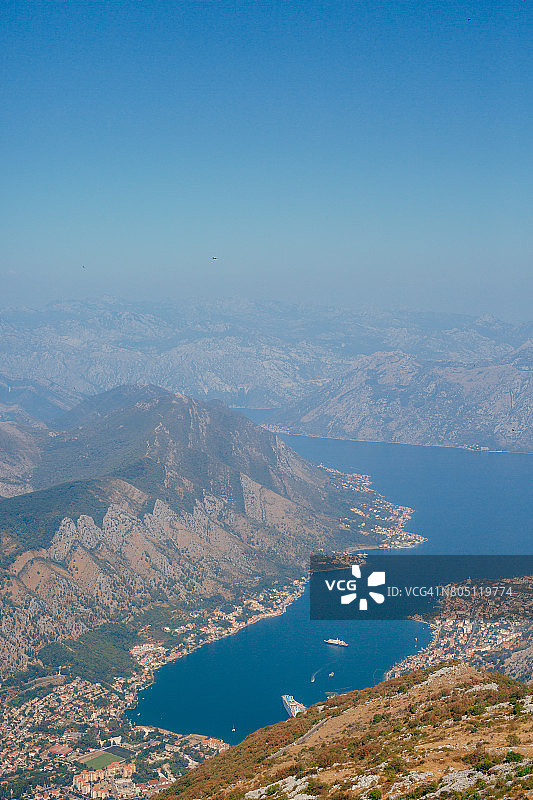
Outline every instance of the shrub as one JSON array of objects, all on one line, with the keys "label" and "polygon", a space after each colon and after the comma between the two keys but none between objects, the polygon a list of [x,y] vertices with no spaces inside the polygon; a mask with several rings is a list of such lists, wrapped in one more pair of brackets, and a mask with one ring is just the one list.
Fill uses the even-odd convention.
[{"label": "shrub", "polygon": [[506,755],[505,758],[505,762],[509,763],[516,762],[520,762],[524,760],[524,756],[521,754],[517,752],[513,751],[509,751]]},{"label": "shrub", "polygon": [[432,792],[436,791],[437,787],[437,783],[433,781],[423,784],[410,792],[406,796],[406,800],[417,800],[423,797]]},{"label": "shrub", "polygon": [[317,779],[312,778],[308,782],[307,786],[304,790],[306,794],[319,795],[323,790],[327,788],[326,784]]},{"label": "shrub", "polygon": [[525,765],[527,766],[521,767],[516,771],[515,775],[520,778],[523,777],[533,774],[533,765]]},{"label": "shrub", "polygon": [[479,751],[469,754],[463,758],[464,762],[472,766],[481,773],[488,773],[491,768],[495,765],[495,761],[490,758],[487,753],[480,749]]},{"label": "shrub", "polygon": [[399,757],[395,756],[388,762],[385,768],[385,772],[390,775],[394,775],[401,772],[404,772],[404,765]]}]

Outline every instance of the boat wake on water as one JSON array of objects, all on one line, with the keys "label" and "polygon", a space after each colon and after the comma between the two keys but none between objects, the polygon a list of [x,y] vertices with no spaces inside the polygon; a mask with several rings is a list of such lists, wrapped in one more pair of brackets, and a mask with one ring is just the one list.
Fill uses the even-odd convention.
[{"label": "boat wake on water", "polygon": [[333,665],[333,662],[327,662],[327,663],[315,671],[312,675],[310,680],[312,684],[313,683],[315,682],[316,678],[319,674],[320,673],[327,669],[331,669]]}]

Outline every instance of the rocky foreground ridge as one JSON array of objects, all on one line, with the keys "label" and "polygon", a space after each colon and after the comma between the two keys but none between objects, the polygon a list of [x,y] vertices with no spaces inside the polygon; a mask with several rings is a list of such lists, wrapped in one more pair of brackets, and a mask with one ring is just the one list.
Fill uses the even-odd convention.
[{"label": "rocky foreground ridge", "polygon": [[367,689],[336,696],[313,706],[295,718],[259,730],[234,747],[191,771],[158,798],[188,800],[200,798],[223,800],[313,800],[318,797],[338,800],[391,798],[406,800],[421,798],[477,799],[484,798],[525,798],[533,796],[533,710],[531,690],[512,679],[463,664],[455,663],[409,674]]}]

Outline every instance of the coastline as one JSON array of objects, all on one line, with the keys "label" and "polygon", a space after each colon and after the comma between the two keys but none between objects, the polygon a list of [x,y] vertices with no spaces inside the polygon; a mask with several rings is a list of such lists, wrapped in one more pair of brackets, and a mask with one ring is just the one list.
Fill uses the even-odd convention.
[{"label": "coastline", "polygon": [[[17,740],[23,728],[28,734],[25,746],[30,760],[34,758],[31,754],[39,748],[59,748],[67,754],[58,756],[60,768],[73,773],[79,755],[85,756],[100,752],[93,749],[97,744],[77,743],[81,735],[76,731],[55,730],[58,705],[81,730],[101,729],[108,732],[118,731],[125,736],[125,746],[131,748],[131,759],[138,759],[135,742],[150,736],[157,740],[162,764],[169,760],[166,745],[180,753],[190,769],[199,762],[190,759],[191,740],[195,741],[201,758],[210,757],[230,746],[227,742],[199,733],[184,735],[148,724],[144,725],[133,716],[141,692],[154,683],[161,668],[209,644],[233,635],[255,623],[281,616],[304,592],[310,579],[306,576],[265,588],[251,587],[240,599],[206,612],[202,605],[174,613],[172,607],[145,628],[136,627],[139,643],[129,649],[139,668],[131,675],[117,676],[102,685],[97,678],[84,679],[58,674],[56,679],[61,682],[39,697],[25,696],[22,688],[20,700],[4,714],[4,729],[10,748],[4,772],[17,770],[19,754]],[[359,490],[353,508],[346,509],[346,518],[339,519],[339,525],[348,530],[358,521],[352,530],[366,534],[371,541],[365,548],[415,547],[423,538],[404,530],[413,510],[391,502],[370,487],[370,478],[354,473],[343,473],[323,467],[343,485],[344,490]],[[51,730],[45,734],[31,730],[31,712],[36,711]]]},{"label": "coastline", "polygon": [[[240,622],[233,618],[230,628],[208,629],[209,635],[201,641],[192,641],[169,649],[155,642],[133,647],[130,651],[143,670],[141,678],[133,677],[127,680],[134,693],[129,698],[127,710],[132,712],[138,701],[138,694],[154,683],[157,671],[164,666],[190,654],[205,645],[235,634],[244,628],[257,622],[282,615],[292,603],[303,594],[309,580],[309,576],[296,579],[282,588],[271,590],[270,607],[266,607],[264,593],[250,596],[245,602],[251,608],[255,607],[259,612]],[[372,493],[379,512],[382,516],[373,516],[370,526],[366,531],[368,508],[358,500],[358,505],[365,509],[352,507],[353,519],[364,518],[359,532],[364,535],[372,534],[380,540],[370,544],[358,543],[346,551],[390,549],[412,549],[427,541],[426,537],[406,531],[405,527],[412,515],[414,509],[389,501],[372,487],[370,476],[357,473],[350,473],[331,468],[319,462],[318,467],[328,473],[331,479],[341,488],[348,491]],[[347,518],[340,521],[341,527],[348,527],[353,520]],[[233,615],[229,614],[225,619],[231,619]],[[242,611],[238,605],[235,610]]]},{"label": "coastline", "polygon": [[[189,655],[204,646],[234,635],[245,628],[258,622],[280,616],[304,593],[309,580],[303,577],[295,580],[287,586],[278,591],[280,602],[272,608],[266,609],[239,623],[228,629],[221,629],[212,635],[206,640],[167,650],[161,645],[150,643],[134,646],[130,651],[137,662],[143,669],[141,678],[134,676],[130,681],[135,685],[134,696],[125,708],[123,712],[133,711],[138,702],[138,694],[154,683],[158,671],[165,666]],[[247,599],[253,603],[258,601],[257,597],[252,597]],[[143,653],[149,657],[143,657]]]},{"label": "coastline", "polygon": [[[434,447],[464,450],[475,452],[506,453],[514,454],[533,455],[532,451],[515,450],[505,449],[494,449],[483,446],[478,446],[463,444],[424,443],[402,442],[397,442],[378,440],[358,439],[347,436],[337,436],[321,434],[299,432],[281,428],[275,425],[269,425],[267,418],[263,421],[250,420],[277,435],[287,435],[308,438],[315,438],[328,440],[347,441],[365,444],[372,444],[401,445],[411,447],[422,447],[429,448]],[[245,412],[258,412],[273,413],[280,410],[280,407],[262,409],[258,409],[236,406],[228,406],[233,410],[238,412],[250,419]]]},{"label": "coastline", "polygon": [[271,426],[266,423],[255,423],[273,433],[280,436],[284,435],[305,438],[312,438],[336,441],[344,441],[363,444],[390,445],[409,447],[438,448],[453,449],[477,453],[482,453],[519,454],[533,456],[533,452],[520,450],[498,449],[492,449],[488,447],[456,444],[395,442],[391,441],[361,439],[357,439],[346,436],[337,436],[298,432]]},{"label": "coastline", "polygon": [[[139,693],[158,680],[158,672],[162,667],[198,650],[204,644],[218,641],[260,621],[282,616],[305,590],[308,580],[303,579],[299,589],[290,581],[276,586],[276,598],[267,590],[260,601],[260,586],[249,587],[250,594],[238,599],[246,613],[236,617],[234,626],[223,627],[223,618],[218,619],[222,626],[208,634],[204,631],[213,615],[209,603],[187,608],[170,604],[157,604],[164,613],[145,620],[153,624],[146,627],[131,615],[140,642],[151,645],[138,662],[139,668],[133,680],[126,678],[110,678],[102,685],[97,677],[87,680],[73,677],[62,667],[60,672],[27,684],[20,689],[13,705],[4,704],[2,745],[5,753],[2,777],[6,782],[18,780],[18,770],[27,771],[42,763],[48,768],[55,764],[54,770],[47,773],[47,779],[54,781],[55,769],[74,773],[77,754],[85,756],[97,745],[78,739],[83,731],[94,730],[109,734],[115,732],[124,736],[124,745],[132,750],[132,760],[142,759],[139,742],[152,743],[162,764],[166,764],[174,751],[182,755],[187,770],[195,766],[195,761],[189,761],[191,740],[197,740],[198,755],[204,758],[223,751],[225,742],[199,734],[178,734],[157,726],[158,717],[154,716],[154,725],[135,724],[137,717],[131,713],[137,704]],[[488,646],[499,645],[502,657],[523,647],[518,630],[493,627],[477,630],[467,635],[458,627],[438,630],[433,623],[418,619],[431,627],[431,637],[427,628],[420,629],[419,641],[431,639],[427,646],[417,645],[416,653],[394,663],[394,654],[386,662],[392,665],[385,674],[386,679],[442,662],[450,663],[456,658],[501,670]],[[354,512],[370,533],[376,523],[385,525],[390,534],[403,533],[397,527],[403,506],[390,503],[378,492],[385,505],[375,506],[378,515],[364,520],[372,499],[371,493],[348,505],[357,507],[362,514],[347,508],[339,524],[346,524],[347,536]],[[51,747],[71,750],[70,756],[55,755],[53,765],[48,754]],[[439,541],[439,530],[425,524],[430,541]],[[312,461],[317,464],[333,448],[325,446]],[[205,724],[196,725],[193,715],[186,730],[209,729]],[[230,601],[222,607],[228,615],[234,610],[237,601]],[[357,481],[350,473],[339,473],[338,480]],[[175,636],[168,625],[188,628]],[[411,502],[418,515],[420,504],[415,495]],[[368,543],[364,550],[379,550],[379,544]],[[366,685],[375,686],[375,673],[368,677]],[[43,729],[37,731],[32,723],[35,715]],[[253,602],[263,602],[264,609],[260,611],[254,609]],[[60,797],[67,799],[71,790],[66,786]],[[357,469],[360,461],[355,457],[348,463]],[[521,470],[527,473],[528,463],[521,462]],[[435,462],[445,461],[441,450],[441,459],[435,453]],[[403,521],[406,526],[410,517],[409,512]],[[516,451],[501,451],[513,456]],[[359,440],[340,440],[354,443]],[[423,450],[418,461],[423,461]],[[401,537],[395,537],[398,546]],[[186,680],[181,684],[187,690]],[[528,530],[529,520],[523,529]]]}]

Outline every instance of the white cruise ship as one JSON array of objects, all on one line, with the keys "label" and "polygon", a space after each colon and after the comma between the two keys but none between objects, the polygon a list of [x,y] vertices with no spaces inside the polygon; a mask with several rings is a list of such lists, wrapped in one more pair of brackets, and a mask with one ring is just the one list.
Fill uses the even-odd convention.
[{"label": "white cruise ship", "polygon": [[295,700],[292,695],[283,695],[281,699],[285,708],[287,712],[291,717],[295,717],[299,713],[306,711],[306,707],[301,703]]}]

